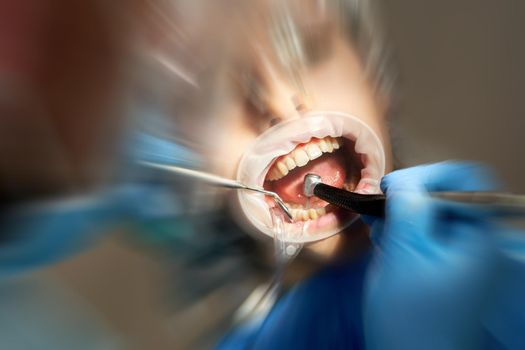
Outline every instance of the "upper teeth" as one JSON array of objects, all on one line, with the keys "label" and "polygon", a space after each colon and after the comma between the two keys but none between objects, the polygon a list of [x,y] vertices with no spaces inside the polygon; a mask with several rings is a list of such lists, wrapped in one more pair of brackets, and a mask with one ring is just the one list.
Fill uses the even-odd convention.
[{"label": "upper teeth", "polygon": [[277,180],[287,175],[292,170],[297,167],[305,166],[310,161],[319,158],[324,153],[330,153],[340,148],[342,142],[340,138],[334,138],[329,136],[322,139],[313,139],[305,144],[301,144],[288,154],[279,158],[273,165],[268,172],[267,179],[271,181]]}]

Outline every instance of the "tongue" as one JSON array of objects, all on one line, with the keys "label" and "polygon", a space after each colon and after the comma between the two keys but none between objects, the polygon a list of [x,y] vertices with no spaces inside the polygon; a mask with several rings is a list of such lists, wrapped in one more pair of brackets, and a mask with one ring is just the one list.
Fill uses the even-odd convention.
[{"label": "tongue", "polygon": [[[325,154],[319,158],[310,162],[305,166],[295,169],[282,179],[267,183],[268,187],[279,195],[285,202],[305,205],[307,201],[307,197],[303,193],[303,186],[305,174],[312,173],[319,175],[323,183],[340,188],[343,186],[346,176],[346,171],[344,165],[344,160],[340,152],[333,154]],[[313,196],[310,203],[311,207],[318,207],[326,205],[327,203]]]}]

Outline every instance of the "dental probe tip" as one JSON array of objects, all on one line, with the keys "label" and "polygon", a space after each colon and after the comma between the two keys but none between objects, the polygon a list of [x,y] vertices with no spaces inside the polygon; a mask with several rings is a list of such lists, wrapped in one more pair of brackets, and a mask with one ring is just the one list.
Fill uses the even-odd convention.
[{"label": "dental probe tip", "polygon": [[286,215],[291,222],[294,222],[293,216],[290,211],[289,209],[280,198],[278,198],[274,197],[275,202],[277,203],[280,208]]},{"label": "dental probe tip", "polygon": [[277,193],[263,189],[243,185],[243,189],[258,192],[264,194],[264,195],[272,197],[274,201],[285,214],[289,219],[292,223],[294,220],[290,210],[286,205],[279,195]]},{"label": "dental probe tip", "polygon": [[321,182],[321,177],[316,174],[310,173],[306,175],[305,175],[304,179],[303,192],[305,196],[310,197],[314,196],[314,189],[317,184]]}]

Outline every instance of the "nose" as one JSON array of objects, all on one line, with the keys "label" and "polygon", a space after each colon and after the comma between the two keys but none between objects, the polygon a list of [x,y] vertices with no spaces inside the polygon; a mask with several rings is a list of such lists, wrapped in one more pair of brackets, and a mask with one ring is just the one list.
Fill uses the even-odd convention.
[{"label": "nose", "polygon": [[266,110],[272,114],[271,124],[299,118],[305,113],[309,111],[311,107],[303,87],[302,87],[286,74],[274,62],[262,61],[257,69],[264,91],[264,103]]},{"label": "nose", "polygon": [[286,81],[280,79],[276,81],[273,81],[269,89],[268,110],[270,110],[274,118],[280,122],[300,118],[302,114],[306,113],[309,109],[303,95],[297,91]]}]

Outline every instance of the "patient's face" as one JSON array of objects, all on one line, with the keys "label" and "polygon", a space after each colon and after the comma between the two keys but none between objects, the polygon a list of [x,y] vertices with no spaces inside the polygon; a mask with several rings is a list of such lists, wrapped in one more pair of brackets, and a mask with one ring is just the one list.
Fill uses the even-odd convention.
[{"label": "patient's face", "polygon": [[[227,62],[216,79],[217,83],[207,102],[212,106],[206,127],[192,119],[194,132],[208,157],[210,170],[226,177],[239,179],[245,183],[277,192],[293,211],[295,226],[289,230],[304,233],[304,225],[308,225],[306,241],[313,241],[327,233],[343,230],[356,216],[341,212],[319,199],[307,200],[301,191],[304,174],[312,172],[320,175],[324,183],[364,193],[379,192],[379,181],[384,172],[391,169],[390,143],[385,125],[387,102],[380,97],[365,69],[364,64],[351,42],[329,16],[320,16],[316,8],[308,8],[298,17],[293,18],[296,33],[302,41],[302,59],[297,59],[293,39],[272,22],[276,19],[268,15],[266,6],[261,6],[254,17],[244,14],[243,23],[251,26],[232,26],[227,40],[231,45]],[[268,209],[273,203],[261,201],[250,203],[252,198],[240,196],[241,206],[252,224],[261,231],[272,234],[263,227],[268,225]]]},{"label": "patient's face", "polygon": [[[277,192],[292,210],[295,223],[289,227],[290,234],[306,241],[311,241],[330,236],[346,227],[355,219],[355,215],[340,211],[325,202],[315,198],[308,201],[302,192],[303,178],[308,173],[315,173],[321,176],[323,182],[340,188],[367,193],[379,192],[379,181],[382,175],[391,168],[390,144],[385,124],[386,104],[379,97],[364,69],[363,64],[351,44],[335,30],[327,35],[323,55],[316,60],[305,64],[300,73],[302,92],[279,65],[259,46],[258,56],[251,58],[253,64],[242,81],[248,83],[222,112],[223,117],[229,120],[229,125],[215,145],[214,154],[218,155],[214,170],[222,175],[232,178],[238,177],[243,182]],[[270,223],[262,204],[258,206],[250,202],[249,194],[240,194],[241,205],[250,222],[270,236],[272,231],[263,229]],[[352,116],[358,120],[347,123],[345,118],[315,111],[335,111]],[[336,249],[335,239],[323,243],[328,250]],[[384,154],[384,164],[379,160],[378,153]],[[244,153],[246,158],[239,164]],[[345,126],[340,131],[340,122]],[[271,201],[267,201],[268,206],[272,206]]]},{"label": "patient's face", "polygon": [[[281,74],[269,63],[265,68],[261,62],[255,62],[255,74],[249,77],[251,87],[231,100],[221,112],[223,119],[228,121],[220,135],[219,142],[214,143],[215,153],[224,156],[216,158],[215,170],[227,177],[235,177],[239,160],[246,149],[259,135],[276,125],[287,121],[300,119],[307,113],[313,111],[339,111],[354,116],[370,127],[380,139],[385,150],[387,169],[391,168],[390,144],[385,122],[386,104],[381,100],[366,74],[356,52],[347,41],[340,37],[332,37],[333,43],[330,54],[320,62],[309,65],[301,75],[307,90],[307,95],[301,93]],[[274,177],[281,177],[278,172]]]}]

